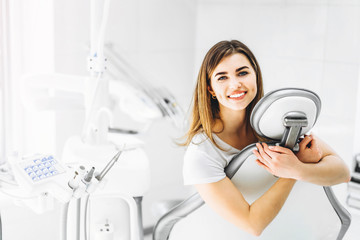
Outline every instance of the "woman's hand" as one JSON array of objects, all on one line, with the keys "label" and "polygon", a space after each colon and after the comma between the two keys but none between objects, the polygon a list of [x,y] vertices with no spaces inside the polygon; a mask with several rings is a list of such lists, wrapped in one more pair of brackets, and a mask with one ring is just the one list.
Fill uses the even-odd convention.
[{"label": "woman's hand", "polygon": [[[258,164],[272,174],[279,177],[286,178],[290,178],[315,184],[322,186],[329,186],[341,183],[348,182],[350,179],[350,171],[344,161],[324,142],[321,139],[312,137],[312,142],[307,138],[303,140],[300,146],[302,150],[297,154],[302,160],[301,162],[296,155],[289,149],[278,146],[270,147],[265,144],[257,144],[258,150],[254,150],[253,153],[258,159],[256,160]],[[319,158],[321,161],[315,164],[310,164],[318,161]],[[311,142],[311,146],[310,147],[307,143]],[[315,157],[311,155],[315,153]]]},{"label": "woman's hand", "polygon": [[258,165],[264,168],[273,175],[284,178],[289,178],[298,179],[298,171],[302,164],[294,153],[290,149],[278,146],[269,146],[265,143],[256,143],[258,150],[253,150],[254,155],[258,158],[256,161]]},{"label": "woman's hand", "polygon": [[299,144],[299,152],[296,153],[296,155],[301,162],[305,163],[317,163],[321,160],[323,153],[317,141],[314,136],[310,135],[305,135],[305,136]]}]

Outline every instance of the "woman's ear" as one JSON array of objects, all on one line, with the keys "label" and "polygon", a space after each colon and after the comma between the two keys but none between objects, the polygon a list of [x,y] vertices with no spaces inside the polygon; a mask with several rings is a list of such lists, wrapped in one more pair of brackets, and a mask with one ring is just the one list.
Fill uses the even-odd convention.
[{"label": "woman's ear", "polygon": [[215,94],[211,87],[211,86],[206,87],[208,88],[208,90],[213,97]]}]

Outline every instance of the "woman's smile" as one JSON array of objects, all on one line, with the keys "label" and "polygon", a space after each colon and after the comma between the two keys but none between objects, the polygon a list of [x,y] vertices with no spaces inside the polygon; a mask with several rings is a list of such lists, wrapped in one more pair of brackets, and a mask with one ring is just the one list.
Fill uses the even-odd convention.
[{"label": "woman's smile", "polygon": [[228,96],[229,99],[234,100],[240,100],[244,99],[247,92],[245,91],[237,91],[239,92],[235,92]]}]

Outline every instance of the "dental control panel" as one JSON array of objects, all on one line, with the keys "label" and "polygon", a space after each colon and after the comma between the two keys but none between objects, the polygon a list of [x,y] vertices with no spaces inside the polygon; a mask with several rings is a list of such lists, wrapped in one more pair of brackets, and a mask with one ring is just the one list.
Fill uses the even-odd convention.
[{"label": "dental control panel", "polygon": [[19,162],[18,161],[18,165],[23,171],[23,173],[28,180],[35,184],[43,182],[52,177],[65,173],[65,170],[52,155],[37,155]]},{"label": "dental control panel", "polygon": [[39,214],[54,208],[54,201],[56,200],[62,203],[66,203],[74,199],[80,198],[85,194],[89,194],[95,191],[102,181],[104,177],[117,161],[122,151],[119,151],[110,161],[100,173],[95,175],[95,167],[91,167],[88,171],[84,166],[80,165],[76,170],[73,166],[62,165],[62,163],[52,155],[38,154],[21,157],[16,156],[10,157],[11,170],[17,186],[9,190],[13,196],[18,196],[22,203],[30,208]]},{"label": "dental control panel", "polygon": [[70,178],[69,171],[52,155],[36,154],[34,155],[13,159],[12,164],[12,169],[16,180],[20,187],[30,196],[40,196],[44,194],[52,196],[62,202],[67,202],[71,198],[72,192],[68,185],[68,182]]}]

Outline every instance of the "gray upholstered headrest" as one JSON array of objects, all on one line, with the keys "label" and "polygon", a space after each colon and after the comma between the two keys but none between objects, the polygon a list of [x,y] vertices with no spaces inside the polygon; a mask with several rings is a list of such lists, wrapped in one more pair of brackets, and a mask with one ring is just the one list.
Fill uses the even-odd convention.
[{"label": "gray upholstered headrest", "polygon": [[255,106],[251,114],[251,124],[254,129],[260,136],[276,140],[281,140],[285,129],[284,122],[284,117],[294,115],[295,117],[300,116],[305,116],[307,120],[307,126],[302,128],[300,136],[308,132],[314,125],[320,113],[321,105],[321,101],[317,94],[309,90],[297,88],[283,88],[285,89],[280,89],[267,93]]}]

